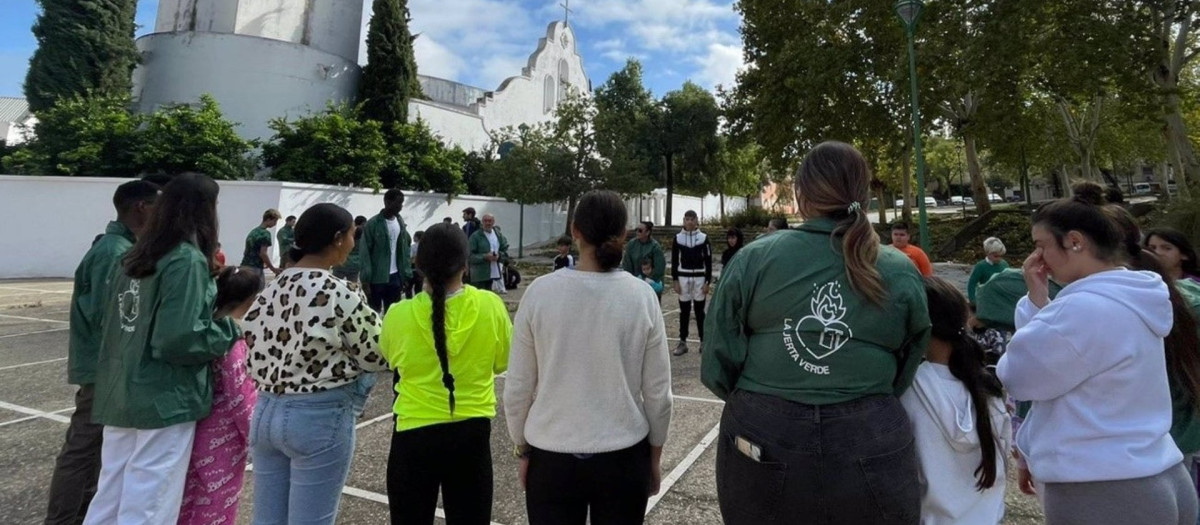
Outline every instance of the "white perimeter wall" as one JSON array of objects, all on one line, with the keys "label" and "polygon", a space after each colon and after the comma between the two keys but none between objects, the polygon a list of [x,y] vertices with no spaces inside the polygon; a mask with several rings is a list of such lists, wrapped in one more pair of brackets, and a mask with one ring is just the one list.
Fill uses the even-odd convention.
[{"label": "white perimeter wall", "polygon": [[[95,238],[115,216],[111,200],[116,187],[130,179],[107,178],[0,176],[0,224],[5,225],[0,240],[0,278],[71,277],[76,266]],[[284,216],[299,215],[312,204],[332,202],[347,208],[353,215],[374,216],[382,207],[382,194],[367,190],[267,181],[220,181],[221,191],[219,202],[220,240],[230,264],[241,262],[246,234],[260,223],[263,210],[276,207]],[[448,203],[445,194],[407,192],[403,215],[411,232],[422,230],[450,216],[454,222],[461,222],[462,209],[473,206],[479,214],[492,213],[513,246],[512,255],[517,255],[515,247],[522,234],[520,226],[521,206],[497,198],[474,196],[458,196]],[[526,247],[553,239],[564,231],[566,220],[565,204],[525,205],[523,239]],[[629,200],[630,224],[643,219],[664,224],[665,192],[659,190],[649,196]],[[683,212],[694,208],[705,220],[719,217],[719,198],[711,195],[703,199],[676,195],[673,213],[677,218],[672,224],[681,224]],[[746,199],[726,197],[726,212],[733,212],[746,207]]]}]

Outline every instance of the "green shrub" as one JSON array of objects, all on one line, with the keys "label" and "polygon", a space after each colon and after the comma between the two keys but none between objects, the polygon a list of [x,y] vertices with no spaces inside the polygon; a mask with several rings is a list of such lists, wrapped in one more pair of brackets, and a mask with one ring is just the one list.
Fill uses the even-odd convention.
[{"label": "green shrub", "polygon": [[784,213],[772,211],[756,206],[750,206],[741,211],[725,214],[724,219],[710,220],[707,224],[715,226],[731,227],[735,227],[743,229],[750,228],[765,228],[771,220],[776,218],[788,221],[788,216]]},{"label": "green shrub", "polygon": [[1153,226],[1174,228],[1182,232],[1195,243],[1200,239],[1200,198],[1194,197],[1186,198],[1181,196],[1173,198],[1160,214],[1155,214]]},{"label": "green shrub", "polygon": [[280,118],[271,121],[270,126],[276,133],[263,147],[264,164],[273,170],[272,177],[285,181],[373,188],[381,188],[380,174],[388,161],[387,145],[379,122],[358,120],[355,108],[331,105],[323,112],[291,121]]}]

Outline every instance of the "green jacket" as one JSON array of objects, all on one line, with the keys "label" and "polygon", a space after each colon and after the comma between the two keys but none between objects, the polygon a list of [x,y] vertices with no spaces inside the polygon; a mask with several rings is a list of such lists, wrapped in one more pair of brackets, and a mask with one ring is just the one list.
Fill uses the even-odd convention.
[{"label": "green jacket", "polygon": [[70,315],[70,332],[68,366],[68,383],[76,385],[85,385],[94,383],[104,317],[107,305],[109,276],[114,266],[120,266],[121,259],[132,246],[135,240],[134,235],[125,224],[113,220],[107,226],[104,234],[88,251],[76,269]]},{"label": "green jacket", "polygon": [[658,282],[663,282],[665,275],[665,256],[662,247],[656,240],[652,239],[645,243],[635,238],[626,243],[624,257],[622,263],[622,268],[639,279],[643,278],[641,266],[642,259],[651,258],[653,262],[652,278]]},{"label": "green jacket", "polygon": [[[976,290],[976,317],[988,326],[1010,332],[1015,332],[1015,315],[1017,302],[1028,293],[1022,270],[1010,268],[999,272],[990,277],[986,282],[979,285]],[[1052,300],[1063,287],[1050,280],[1049,289],[1049,295]]]},{"label": "green jacket", "polygon": [[290,249],[294,243],[294,239],[295,235],[293,227],[289,227],[285,225],[281,227],[276,234],[279,250],[281,260],[286,260]]},{"label": "green jacket", "polygon": [[771,395],[803,404],[824,405],[849,401],[875,394],[900,395],[907,389],[925,353],[931,327],[922,277],[906,255],[896,250],[882,247],[876,265],[887,293],[883,305],[874,305],[854,291],[847,278],[842,255],[830,247],[834,221],[814,218],[795,230],[780,231],[745,246],[724,271],[707,316],[701,371],[703,384],[723,399],[737,389]]},{"label": "green jacket", "polygon": [[[1200,451],[1200,414],[1197,410],[1197,401],[1189,398],[1184,387],[1171,377],[1169,382],[1173,406],[1173,416],[1170,434],[1184,455]],[[1186,279],[1175,281],[1178,289],[1196,316],[1200,318],[1200,284]]]},{"label": "green jacket", "polygon": [[[469,239],[469,282],[475,282],[490,281],[492,262],[487,261],[484,257],[492,251],[486,233],[481,229],[474,232]],[[498,238],[499,246],[500,264],[507,264],[510,259],[507,251],[509,247],[507,239],[502,233],[499,227],[492,227]]]},{"label": "green jacket", "polygon": [[213,394],[212,362],[228,353],[239,331],[231,319],[213,320],[215,286],[206,257],[191,243],[181,243],[157,262],[155,275],[140,279],[129,278],[120,266],[116,266],[110,276],[108,311],[113,313],[105,318],[95,384],[94,423],[125,428],[156,429],[201,419],[210,413]]},{"label": "green jacket", "polygon": [[[362,270],[361,281],[368,284],[387,284],[390,278],[391,264],[391,245],[387,225],[387,220],[381,213],[371,218],[364,226],[365,230],[361,239],[362,251],[360,255]],[[398,215],[397,219],[400,227],[400,233],[397,240],[396,261],[396,267],[406,281],[412,278],[412,269],[410,261],[411,238],[403,218]]]},{"label": "green jacket", "polygon": [[[272,236],[270,231],[260,225],[250,231],[247,236],[244,251],[242,265],[254,268],[264,268],[265,264],[260,255],[261,248],[265,246],[269,248],[272,244]],[[281,247],[281,251],[286,257],[286,250]]]},{"label": "green jacket", "polygon": [[985,259],[976,264],[974,267],[967,284],[968,298],[971,303],[976,303],[976,291],[978,286],[987,283],[990,278],[1002,271],[1009,268],[1008,262],[1002,259],[997,263],[994,264]]}]

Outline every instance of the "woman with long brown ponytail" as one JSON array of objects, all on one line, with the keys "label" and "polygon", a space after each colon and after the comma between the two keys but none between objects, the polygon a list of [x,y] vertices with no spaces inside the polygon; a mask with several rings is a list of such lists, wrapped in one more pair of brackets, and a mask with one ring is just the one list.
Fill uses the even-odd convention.
[{"label": "woman with long brown ponytail", "polygon": [[797,229],[777,232],[744,247],[724,271],[709,312],[702,364],[702,380],[707,387],[727,402],[722,417],[716,467],[719,503],[726,524],[917,524],[921,504],[912,428],[898,397],[907,389],[926,349],[930,327],[924,284],[914,265],[900,251],[882,248],[866,214],[871,176],[866,161],[851,145],[829,141],[816,147],[804,160],[794,185],[804,223]]},{"label": "woman with long brown ponytail", "polygon": [[392,306],[385,317],[381,343],[383,354],[400,378],[396,385],[397,399],[394,406],[396,421],[388,463],[387,485],[392,524],[433,524],[440,488],[447,525],[488,525],[491,516],[493,485],[490,439],[492,418],[496,416],[495,376],[507,370],[512,327],[504,301],[494,293],[462,284],[468,261],[468,242],[464,231],[449,224],[438,224],[424,231],[417,268],[424,277],[425,292]]}]

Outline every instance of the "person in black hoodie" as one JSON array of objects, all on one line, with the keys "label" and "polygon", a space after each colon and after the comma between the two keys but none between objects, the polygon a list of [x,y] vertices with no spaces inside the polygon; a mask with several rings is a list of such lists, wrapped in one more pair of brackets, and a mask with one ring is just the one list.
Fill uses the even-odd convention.
[{"label": "person in black hoodie", "polygon": [[706,234],[699,230],[698,217],[695,211],[690,210],[685,213],[683,230],[677,234],[672,244],[672,274],[674,290],[679,297],[680,307],[680,329],[679,342],[672,354],[679,357],[689,351],[687,344],[691,310],[694,304],[696,316],[697,330],[702,343],[704,334],[705,305],[712,278],[712,248]]},{"label": "person in black hoodie", "polygon": [[744,234],[739,228],[731,227],[726,231],[727,246],[726,250],[722,253],[721,262],[723,268],[728,265],[733,256],[741,249],[744,244]]}]

